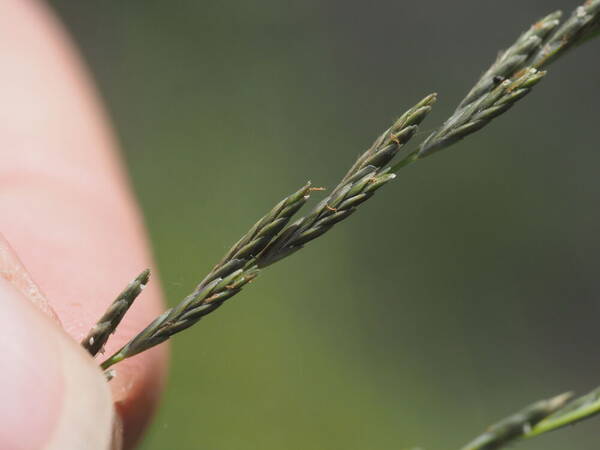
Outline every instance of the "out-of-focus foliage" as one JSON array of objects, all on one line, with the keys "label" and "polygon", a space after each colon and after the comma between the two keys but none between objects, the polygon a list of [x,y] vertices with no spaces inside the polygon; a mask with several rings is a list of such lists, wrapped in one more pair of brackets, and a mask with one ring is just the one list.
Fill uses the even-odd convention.
[{"label": "out-of-focus foliage", "polygon": [[[250,287],[195,328],[172,340],[173,366],[163,405],[141,449],[255,450],[456,448],[484,427],[523,404],[566,390],[585,392],[600,383],[596,348],[600,302],[597,272],[600,256],[597,118],[600,71],[597,45],[579,47],[553,66],[544,83],[505,116],[455,148],[409,167],[356,215],[304,251],[269,269]],[[51,2],[74,35],[95,76],[116,127],[151,234],[167,296],[173,305],[192,289],[242,233],[279,199],[310,179],[315,185],[332,187],[359,154],[391,120],[432,90],[441,94],[436,109],[420,129],[425,134],[447,116],[501,49],[533,21],[558,7],[567,11],[576,5],[565,0],[484,2],[308,1],[291,3],[274,1],[86,2],[56,0]],[[599,424],[593,420],[522,444],[530,450],[596,449]]]}]

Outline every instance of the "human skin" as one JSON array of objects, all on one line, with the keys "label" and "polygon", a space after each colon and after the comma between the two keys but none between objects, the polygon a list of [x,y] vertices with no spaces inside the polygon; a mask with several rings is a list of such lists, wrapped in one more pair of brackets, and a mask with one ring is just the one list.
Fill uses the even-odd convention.
[{"label": "human skin", "polygon": [[[78,344],[122,288],[152,262],[138,208],[128,186],[116,144],[89,77],[60,24],[44,4],[35,0],[3,0],[0,4],[0,145],[0,260],[0,350],[3,360],[0,376],[0,449],[79,449],[133,448],[147,426],[162,388],[166,364],[166,347],[162,345],[116,365],[117,376],[108,384],[95,361]],[[116,350],[164,309],[159,284],[155,275],[106,347],[106,356]]]}]

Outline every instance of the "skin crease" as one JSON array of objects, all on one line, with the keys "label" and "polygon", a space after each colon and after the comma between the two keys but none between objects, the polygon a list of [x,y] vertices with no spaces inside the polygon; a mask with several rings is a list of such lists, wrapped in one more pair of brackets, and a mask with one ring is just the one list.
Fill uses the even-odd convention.
[{"label": "skin crease", "polygon": [[[34,305],[49,327],[60,327],[60,332],[79,342],[116,296],[139,272],[152,265],[142,222],[125,177],[113,137],[88,76],[62,28],[43,3],[33,0],[3,0],[0,4],[0,156],[0,231],[6,240],[0,241],[0,275]],[[163,386],[167,352],[165,344],[116,365],[117,375],[110,383],[114,402],[123,424],[124,448],[132,448],[148,424]],[[164,310],[159,284],[155,275],[107,345],[105,356],[113,352]]]}]

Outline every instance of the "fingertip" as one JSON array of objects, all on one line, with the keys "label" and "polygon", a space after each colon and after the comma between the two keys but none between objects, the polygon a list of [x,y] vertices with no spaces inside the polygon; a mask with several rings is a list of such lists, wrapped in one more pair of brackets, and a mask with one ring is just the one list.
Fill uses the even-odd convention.
[{"label": "fingertip", "polygon": [[73,450],[77,449],[104,450],[109,448],[113,439],[113,425],[115,418],[110,392],[101,372],[88,355],[52,321],[19,293],[10,282],[0,276],[0,348],[4,362],[0,377],[0,389],[2,401],[0,405],[0,448],[20,450],[30,449]]},{"label": "fingertip", "polygon": [[[114,139],[90,81],[65,33],[42,1],[9,0],[0,4],[0,40],[3,81],[0,86],[2,129],[0,135],[0,153],[4,162],[0,168],[0,206],[3,212],[1,228],[35,281],[47,296],[49,303],[60,318],[66,332],[77,342],[85,335],[119,292],[139,271],[150,264],[151,256],[146,243],[145,231],[120,163]],[[150,418],[163,383],[167,352],[164,346],[119,364],[117,378],[110,383],[118,407],[122,414],[126,445],[137,440]],[[107,345],[107,354],[119,347],[147,325],[164,307],[158,281],[154,279],[135,303]]]}]

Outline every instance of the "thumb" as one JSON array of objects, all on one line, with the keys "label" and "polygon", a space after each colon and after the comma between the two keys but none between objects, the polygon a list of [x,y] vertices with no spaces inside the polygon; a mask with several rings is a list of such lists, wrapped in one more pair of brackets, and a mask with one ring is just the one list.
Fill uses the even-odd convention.
[{"label": "thumb", "polygon": [[51,449],[72,450],[80,449],[103,450],[120,448],[120,444],[112,438],[121,434],[114,431],[115,416],[109,389],[102,373],[91,358],[47,315],[42,312],[8,281],[0,276],[0,352],[3,360],[0,381],[0,448],[23,450]]}]

